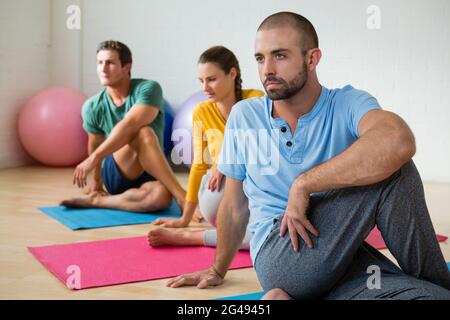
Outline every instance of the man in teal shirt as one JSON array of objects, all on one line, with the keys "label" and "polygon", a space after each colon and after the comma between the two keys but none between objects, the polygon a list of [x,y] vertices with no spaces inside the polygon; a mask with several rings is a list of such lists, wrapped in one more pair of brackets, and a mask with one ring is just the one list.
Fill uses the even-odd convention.
[{"label": "man in teal shirt", "polygon": [[[411,159],[415,152],[414,136],[408,126],[399,116],[381,109],[376,99],[367,93],[349,86],[339,89],[327,89],[319,83],[316,70],[321,57],[316,31],[307,19],[295,13],[283,12],[267,17],[258,29],[255,45],[255,55],[261,80],[268,96],[239,102],[233,108],[227,122],[218,168],[227,178],[222,202],[217,219],[218,240],[214,264],[209,269],[171,279],[166,285],[173,287],[196,284],[198,288],[220,285],[244,236],[248,224],[253,235],[250,245],[250,252],[260,284],[266,292],[265,299],[450,299],[450,274],[437,241],[425,201],[421,179]],[[388,247],[399,263],[400,268],[364,241],[375,224],[379,228]],[[367,285],[374,271],[369,270],[376,270],[379,284],[374,287]]]},{"label": "man in teal shirt", "polygon": [[[158,210],[168,207],[173,197],[182,208],[185,200],[185,191],[175,177],[163,153],[164,108],[162,89],[156,81],[141,79],[131,79],[132,53],[126,45],[117,41],[105,41],[100,44],[97,51],[97,74],[101,83],[106,88],[87,100],[82,109],[83,127],[88,134],[88,151],[89,157],[76,167],[72,181],[79,187],[86,187],[88,174],[94,170],[94,177],[87,196],[64,200],[61,204],[66,206],[106,208],[142,212]],[[110,195],[105,195],[103,188],[104,184]]]}]

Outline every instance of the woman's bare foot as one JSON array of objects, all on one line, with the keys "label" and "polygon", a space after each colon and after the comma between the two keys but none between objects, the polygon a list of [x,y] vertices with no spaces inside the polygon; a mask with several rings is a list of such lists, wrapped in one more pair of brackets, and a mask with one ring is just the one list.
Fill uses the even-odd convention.
[{"label": "woman's bare foot", "polygon": [[90,208],[95,207],[96,202],[96,198],[101,196],[101,194],[96,192],[93,192],[89,194],[84,196],[72,198],[70,199],[66,199],[60,202],[60,206],[65,206],[71,208]]},{"label": "woman's bare foot", "polygon": [[203,245],[203,232],[194,232],[186,230],[178,230],[159,228],[155,228],[150,230],[148,234],[148,241],[149,245],[154,247],[159,246],[182,246],[199,245]]},{"label": "woman's bare foot", "polygon": [[270,290],[260,299],[263,300],[292,300],[292,298],[283,290],[279,288],[275,288]]}]

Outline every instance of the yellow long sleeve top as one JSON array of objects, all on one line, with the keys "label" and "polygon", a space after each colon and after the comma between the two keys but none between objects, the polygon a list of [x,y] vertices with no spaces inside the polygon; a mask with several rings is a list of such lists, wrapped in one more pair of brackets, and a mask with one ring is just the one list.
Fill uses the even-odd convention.
[{"label": "yellow long sleeve top", "polygon": [[[222,145],[226,122],[215,103],[203,102],[197,105],[193,112],[193,162],[190,171],[187,190],[186,200],[193,203],[198,203],[198,193],[202,178],[206,171],[214,165],[220,152]],[[247,99],[265,95],[261,90],[243,90],[242,95],[243,99]]]}]

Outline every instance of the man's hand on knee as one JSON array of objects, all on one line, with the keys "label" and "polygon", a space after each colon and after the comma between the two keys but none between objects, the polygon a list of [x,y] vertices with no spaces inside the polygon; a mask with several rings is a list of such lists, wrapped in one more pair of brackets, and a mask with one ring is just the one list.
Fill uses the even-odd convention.
[{"label": "man's hand on knee", "polygon": [[307,210],[309,205],[310,193],[304,188],[294,183],[291,188],[289,194],[287,207],[281,223],[280,232],[280,236],[284,236],[287,230],[288,230],[295,251],[298,252],[299,248],[298,235],[303,239],[308,247],[312,248],[313,244],[311,239],[307,232],[307,230],[317,237],[319,237],[319,233],[307,218]]}]

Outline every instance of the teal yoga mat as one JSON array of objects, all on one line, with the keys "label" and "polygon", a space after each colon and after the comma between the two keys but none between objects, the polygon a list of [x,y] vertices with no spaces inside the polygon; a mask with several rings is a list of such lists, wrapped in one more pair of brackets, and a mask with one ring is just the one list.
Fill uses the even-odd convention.
[{"label": "teal yoga mat", "polygon": [[107,209],[89,208],[67,208],[63,206],[48,207],[38,208],[39,210],[71,229],[75,230],[97,228],[117,226],[123,225],[142,224],[150,223],[161,217],[171,217],[175,218],[181,216],[181,210],[174,200],[173,200],[170,206],[166,209],[148,213],[141,213],[124,211]]},{"label": "teal yoga mat", "polygon": [[232,296],[225,297],[216,299],[217,300],[261,300],[261,299],[264,294],[264,293],[262,290],[261,292],[257,292],[248,294]]}]

